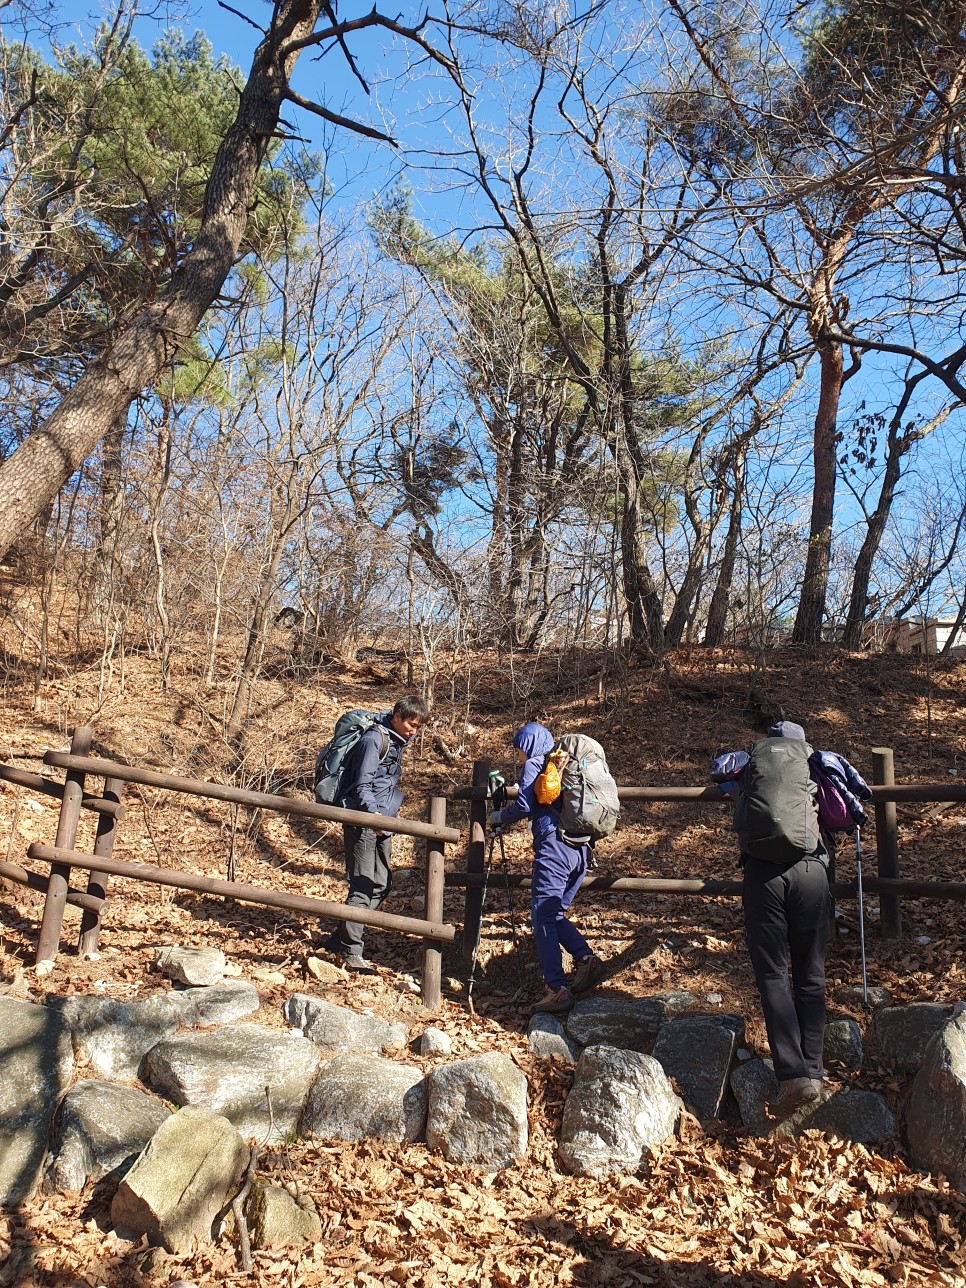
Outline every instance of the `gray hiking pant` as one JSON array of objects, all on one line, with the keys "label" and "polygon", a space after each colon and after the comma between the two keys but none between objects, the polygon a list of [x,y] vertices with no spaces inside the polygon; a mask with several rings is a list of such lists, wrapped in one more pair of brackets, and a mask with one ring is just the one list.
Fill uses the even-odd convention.
[{"label": "gray hiking pant", "polygon": [[[373,829],[344,825],[344,851],[349,890],[346,901],[347,905],[377,910],[392,889],[390,862],[392,834],[377,837]],[[341,927],[339,938],[342,952],[347,955],[362,956],[364,927],[360,923],[346,922]]]}]

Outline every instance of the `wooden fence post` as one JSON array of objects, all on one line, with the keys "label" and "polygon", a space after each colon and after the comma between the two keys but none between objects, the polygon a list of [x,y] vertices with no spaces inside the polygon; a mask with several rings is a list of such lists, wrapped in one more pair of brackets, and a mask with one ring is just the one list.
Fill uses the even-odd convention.
[{"label": "wooden fence post", "polygon": [[[51,867],[36,956],[36,966],[47,972],[52,968],[58,952],[68,889],[69,868],[55,863]],[[74,845],[83,799],[84,773],[77,771],[67,771],[65,779],[64,791],[55,841],[55,847],[70,849]],[[74,730],[70,746],[70,754],[84,756],[90,752],[94,730],[87,725]]]},{"label": "wooden fence post", "polygon": [[[89,957],[98,951],[103,906],[96,911],[88,909],[83,912],[78,941],[78,952],[81,957]],[[117,828],[117,817],[113,815],[99,814],[92,854],[98,857],[111,857]],[[109,874],[91,871],[88,878],[87,893],[106,901],[109,881]],[[103,796],[120,804],[124,786],[121,780],[113,778],[105,779]]]},{"label": "wooden fence post", "polygon": [[[874,808],[876,823],[877,867],[879,878],[899,878],[899,868],[896,804],[892,801],[876,801]],[[900,899],[898,895],[882,894],[880,898],[880,934],[883,939],[896,939],[901,937],[902,928]],[[895,784],[893,752],[891,748],[872,748],[873,772],[873,785],[891,787]]]},{"label": "wooden fence post", "polygon": [[[426,849],[425,898],[424,917],[428,920],[442,922],[444,911],[443,903],[445,886],[444,855],[444,843],[429,838]],[[423,1006],[435,1012],[441,1003],[442,946],[427,939],[424,943],[421,989]],[[428,822],[445,827],[447,804],[445,797],[432,797],[429,803]]]},{"label": "wooden fence post", "polygon": [[[485,798],[471,800],[469,815],[469,839],[466,855],[466,872],[483,874],[485,868],[486,829],[489,800]],[[483,888],[468,888],[466,893],[462,942],[462,954],[465,961],[471,963],[477,950],[481,933],[483,898]],[[482,761],[475,761],[473,768],[472,786],[486,789],[489,781],[489,763]]]}]

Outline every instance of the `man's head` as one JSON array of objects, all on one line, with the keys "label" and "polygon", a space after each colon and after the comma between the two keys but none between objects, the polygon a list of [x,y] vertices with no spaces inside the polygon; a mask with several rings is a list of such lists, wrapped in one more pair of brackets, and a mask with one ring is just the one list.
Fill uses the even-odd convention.
[{"label": "man's head", "polygon": [[424,700],[417,695],[408,695],[401,698],[396,702],[392,712],[390,723],[395,733],[401,737],[409,740],[421,728],[428,718],[428,708]]}]

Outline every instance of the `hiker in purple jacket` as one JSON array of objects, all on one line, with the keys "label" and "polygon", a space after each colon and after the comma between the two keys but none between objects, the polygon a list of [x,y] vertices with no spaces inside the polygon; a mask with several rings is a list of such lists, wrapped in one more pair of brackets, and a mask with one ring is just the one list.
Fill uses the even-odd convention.
[{"label": "hiker in purple jacket", "polygon": [[[590,854],[588,845],[564,840],[560,833],[558,807],[538,803],[534,793],[535,782],[555,741],[550,731],[540,723],[528,722],[519,729],[513,740],[519,770],[518,795],[504,808],[490,813],[489,826],[494,833],[524,819],[530,820],[534,853],[531,893],[531,921],[538,959],[547,991],[530,1013],[563,1013],[573,1005],[574,995],[586,992],[599,982],[605,966],[565,915],[586,874]],[[575,969],[569,985],[563,967],[562,949],[572,957]]]}]

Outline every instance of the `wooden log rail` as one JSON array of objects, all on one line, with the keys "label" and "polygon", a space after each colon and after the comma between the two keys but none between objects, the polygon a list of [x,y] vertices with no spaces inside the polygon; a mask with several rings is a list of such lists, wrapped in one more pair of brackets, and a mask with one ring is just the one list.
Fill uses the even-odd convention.
[{"label": "wooden log rail", "polygon": [[[0,779],[14,785],[26,788],[62,801],[64,794],[64,784],[0,762]],[[82,808],[120,820],[126,816],[126,807],[118,801],[83,793],[81,800]]]},{"label": "wooden log rail", "polygon": [[[27,870],[8,861],[0,861],[0,877],[41,893],[48,893],[48,877]],[[78,907],[99,915],[106,905],[106,899],[97,897],[69,887],[66,894],[66,904]]]},{"label": "wooden log rail", "polygon": [[48,750],[43,763],[77,773],[101,775],[126,782],[203,797],[299,817],[329,821],[454,844],[460,840],[459,830],[441,824],[379,815],[238,788],[229,785],[182,777],[122,764],[109,760]]},{"label": "wooden log rail", "polygon": [[341,921],[355,921],[365,925],[399,932],[444,943],[455,940],[455,928],[450,925],[385,913],[380,910],[352,907],[318,898],[268,890],[239,883],[105,857],[85,854],[70,849],[34,842],[28,848],[28,857],[41,862],[104,872],[114,876],[183,889]]},{"label": "wooden log rail", "polygon": [[[693,879],[618,877],[590,876],[581,883],[581,893],[635,892],[668,895],[704,895],[710,897],[739,896],[743,889],[742,881],[721,879]],[[863,892],[898,895],[910,898],[966,901],[966,882],[920,881],[909,879],[885,879],[870,875],[863,878]],[[484,874],[461,872],[446,874],[446,886],[473,889],[483,887]],[[508,883],[511,887],[530,889],[532,877],[518,873],[502,874],[490,877],[490,885],[501,887]],[[857,881],[835,881],[830,889],[835,897],[856,897]]]}]

